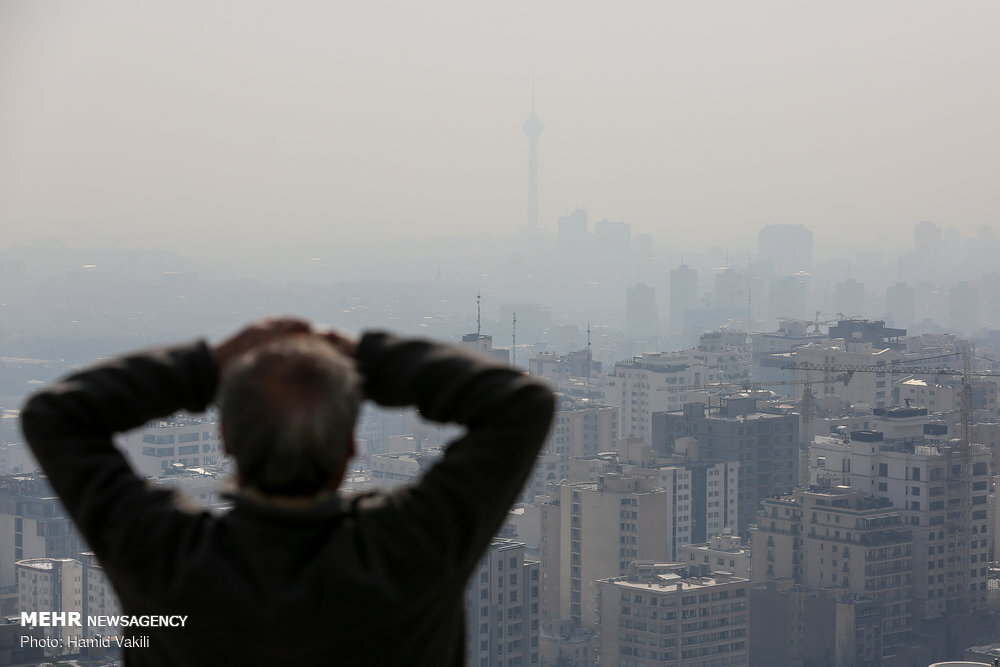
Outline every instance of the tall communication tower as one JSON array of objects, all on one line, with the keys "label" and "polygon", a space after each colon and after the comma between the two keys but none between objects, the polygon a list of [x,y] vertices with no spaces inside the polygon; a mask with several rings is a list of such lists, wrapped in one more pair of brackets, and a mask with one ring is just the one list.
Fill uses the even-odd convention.
[{"label": "tall communication tower", "polygon": [[538,228],[539,221],[538,200],[538,139],[544,127],[535,113],[535,95],[534,72],[532,78],[532,107],[531,114],[522,127],[529,140],[529,162],[527,215],[526,224],[527,228],[533,230]]}]

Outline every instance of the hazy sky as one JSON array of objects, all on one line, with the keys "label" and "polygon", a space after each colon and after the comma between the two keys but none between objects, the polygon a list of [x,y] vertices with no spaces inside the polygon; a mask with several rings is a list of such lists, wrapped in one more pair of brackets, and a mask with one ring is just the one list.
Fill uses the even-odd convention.
[{"label": "hazy sky", "polygon": [[71,241],[119,238],[128,245],[179,248],[199,243],[224,248],[226,239],[261,248],[289,239],[357,239],[509,230],[524,224],[527,196],[527,141],[520,126],[530,114],[535,71],[537,113],[546,127],[540,139],[540,224],[554,230],[557,217],[583,205],[592,218],[631,221],[634,230],[693,249],[731,233],[751,239],[763,223],[803,223],[814,230],[819,244],[844,230],[860,248],[896,231],[910,245],[913,224],[924,218],[968,232],[997,222],[1000,209],[1000,39],[1000,4],[993,0],[625,2],[274,2],[0,0],[0,246],[55,233]]}]

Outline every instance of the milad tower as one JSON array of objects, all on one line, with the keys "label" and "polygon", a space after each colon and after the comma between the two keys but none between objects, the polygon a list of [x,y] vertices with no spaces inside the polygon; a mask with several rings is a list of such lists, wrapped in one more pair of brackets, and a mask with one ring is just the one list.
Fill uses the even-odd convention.
[{"label": "milad tower", "polygon": [[537,230],[539,222],[538,197],[538,139],[544,127],[535,113],[535,96],[533,83],[532,88],[532,109],[531,114],[522,127],[529,140],[529,167],[528,198],[526,228],[530,230]]}]

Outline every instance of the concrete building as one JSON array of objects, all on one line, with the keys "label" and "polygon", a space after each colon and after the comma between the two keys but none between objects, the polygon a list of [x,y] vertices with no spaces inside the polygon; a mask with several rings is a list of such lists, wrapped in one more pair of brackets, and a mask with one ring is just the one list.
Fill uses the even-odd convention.
[{"label": "concrete building", "polygon": [[929,421],[926,408],[893,408],[885,411],[880,424],[887,430],[853,432],[847,437],[817,437],[809,451],[810,480],[816,483],[844,485],[889,501],[913,533],[913,594],[916,601],[913,612],[920,619],[934,619],[953,611],[983,609],[987,607],[988,567],[992,528],[988,513],[990,451],[980,444],[970,445],[966,462],[956,441],[944,440],[947,430]]},{"label": "concrete building", "polygon": [[741,393],[722,399],[721,406],[709,408],[703,403],[685,404],[683,411],[655,413],[654,418],[654,449],[663,456],[674,454],[677,439],[686,438],[697,440],[697,461],[729,462],[738,464],[738,495],[737,500],[738,524],[730,527],[738,534],[743,535],[752,521],[761,499],[791,491],[797,485],[799,474],[798,416],[794,414],[781,415],[757,412],[755,400]]},{"label": "concrete building", "polygon": [[207,507],[217,507],[229,503],[221,494],[224,490],[224,481],[229,478],[228,474],[221,471],[220,466],[213,466],[211,470],[199,467],[185,467],[180,464],[176,464],[155,480],[157,484],[176,490],[196,504]]},{"label": "concrete building", "polygon": [[617,438],[619,408],[604,405],[584,399],[580,399],[559,393],[557,397],[557,406],[550,432],[522,493],[525,502],[532,502],[534,498],[548,494],[550,486],[563,480],[582,481],[572,473],[575,460],[596,457],[599,453],[613,451]]},{"label": "concrete building", "polygon": [[26,444],[18,442],[0,442],[0,476],[23,474],[33,472],[39,468],[36,460]]},{"label": "concrete building", "polygon": [[569,478],[569,460],[573,458],[592,457],[599,453],[614,450],[614,444],[618,439],[618,422],[619,410],[614,407],[597,404],[563,395],[558,395],[557,407],[548,441],[543,447],[543,451],[554,453],[558,456],[560,465],[558,479]]},{"label": "concrete building", "polygon": [[725,572],[749,579],[751,571],[750,548],[743,543],[740,537],[733,535],[728,531],[711,537],[708,542],[687,544],[680,548],[680,561],[689,565],[694,565],[706,568],[713,572]]},{"label": "concrete building", "polygon": [[223,461],[223,450],[216,416],[212,414],[198,417],[179,413],[167,419],[150,422],[145,427],[120,435],[117,439],[117,444],[124,451],[132,466],[140,476],[160,477],[174,464],[193,467],[220,465]]},{"label": "concrete building", "polygon": [[510,350],[502,348],[493,348],[493,336],[477,333],[470,333],[462,336],[459,347],[484,355],[493,359],[498,362],[508,364],[510,363]]},{"label": "concrete building", "polygon": [[[881,408],[892,405],[892,377],[890,372],[856,372],[845,382],[843,370],[822,371],[798,369],[795,374],[796,400],[801,400],[804,388],[808,383],[814,395],[821,398],[837,396],[842,403],[849,405],[864,404]],[[847,343],[842,339],[833,339],[824,344],[810,343],[795,350],[795,362],[821,366],[825,364],[839,366],[849,365],[870,366],[889,365],[903,362],[903,351],[888,348],[874,347],[868,342]]]},{"label": "concrete building", "polygon": [[683,515],[675,518],[676,529],[670,552],[673,559],[682,546],[691,542],[704,542],[713,537],[736,529],[739,524],[739,463],[731,461],[692,461],[676,465],[658,467],[658,478],[660,486],[677,494],[684,494],[677,499],[682,502]]},{"label": "concrete building", "polygon": [[808,589],[828,588],[841,589],[853,596],[870,598],[882,605],[881,617],[882,649],[884,655],[892,654],[904,641],[911,627],[911,606],[913,563],[919,556],[914,550],[912,533],[900,512],[894,510],[889,502],[846,487],[837,487],[829,491],[797,489],[791,495],[762,500],[756,526],[751,526],[752,580],[756,583],[778,579],[789,579]]},{"label": "concrete building", "polygon": [[828,329],[828,338],[832,340],[837,339],[842,339],[848,343],[868,343],[876,350],[889,349],[901,351],[906,349],[906,344],[903,339],[907,334],[906,329],[886,327],[884,321],[879,320],[873,321],[865,319],[842,319]]},{"label": "concrete building", "polygon": [[786,381],[789,377],[785,367],[794,362],[793,352],[799,347],[811,342],[826,342],[826,335],[818,331],[818,325],[805,320],[796,320],[782,319],[775,331],[752,333],[752,375],[756,382]]},{"label": "concrete building", "polygon": [[423,452],[412,452],[381,454],[375,454],[370,457],[370,466],[372,483],[379,488],[389,489],[413,482],[427,469],[433,465],[441,456],[443,452],[439,448]]},{"label": "concrete building", "polygon": [[83,605],[84,627],[89,637],[98,634],[105,636],[112,636],[120,634],[121,627],[117,626],[90,626],[89,617],[106,616],[116,616],[121,614],[121,606],[118,598],[100,563],[92,552],[80,553],[79,559],[83,569]]},{"label": "concrete building", "polygon": [[[83,603],[83,567],[79,561],[68,558],[36,558],[16,561],[15,565],[17,581],[19,611],[28,612],[59,612],[80,614],[82,623]],[[47,655],[58,655],[77,652],[67,645],[67,639],[71,636],[75,637],[81,634],[81,628],[68,623],[44,628],[43,633],[46,638],[58,641],[60,646],[45,650]]]},{"label": "concrete building", "polygon": [[749,660],[749,580],[719,572],[713,574],[676,564],[633,563],[623,575],[598,581],[600,612],[600,664],[633,667],[652,665],[699,667],[748,664]]},{"label": "concrete building", "polygon": [[[961,407],[962,379],[953,375],[946,376],[924,376],[928,379],[920,379],[913,376],[893,382],[894,405],[911,405],[927,407],[930,412],[939,413],[957,413]],[[1000,415],[1000,393],[996,381],[977,378],[973,378],[970,383],[973,391],[973,405],[976,421],[996,419]]]},{"label": "concrete building", "polygon": [[73,558],[85,550],[85,545],[45,477],[39,473],[19,476],[0,478],[0,592],[17,585],[15,562],[23,560]]},{"label": "concrete building", "polygon": [[792,579],[778,579],[751,586],[750,597],[755,619],[764,619],[753,624],[750,635],[750,662],[754,665],[775,665],[790,666],[823,665],[831,667],[878,667],[883,664],[882,605],[866,597],[853,596],[842,589],[800,587]]},{"label": "concrete building", "polygon": [[595,629],[575,627],[569,619],[556,622],[546,622],[542,624],[540,643],[541,648],[540,653],[542,667],[591,667],[598,653],[598,637]]},{"label": "concrete building", "polygon": [[569,619],[576,628],[591,628],[597,621],[595,580],[618,575],[634,560],[669,560],[668,552],[674,529],[671,519],[680,511],[674,505],[683,502],[678,496],[659,487],[651,476],[608,474],[599,477],[597,483],[568,483],[555,486],[553,498],[541,507],[542,622],[555,622]]},{"label": "concrete building", "polygon": [[470,578],[466,591],[466,664],[484,667],[539,664],[539,562],[525,558],[525,544],[510,539],[494,538]]},{"label": "concrete building", "polygon": [[583,349],[567,354],[561,355],[553,353],[539,353],[528,361],[528,369],[531,374],[540,376],[554,381],[567,380],[574,378],[585,379],[593,377],[595,378],[601,374],[602,363],[593,361],[590,350]]},{"label": "concrete building", "polygon": [[705,362],[688,356],[652,353],[634,357],[629,361],[615,363],[613,375],[606,378],[604,390],[605,403],[620,406],[619,437],[639,438],[652,445],[652,416],[654,412],[680,410],[685,402],[686,393],[682,388],[720,382],[724,380],[723,370],[709,367]]}]

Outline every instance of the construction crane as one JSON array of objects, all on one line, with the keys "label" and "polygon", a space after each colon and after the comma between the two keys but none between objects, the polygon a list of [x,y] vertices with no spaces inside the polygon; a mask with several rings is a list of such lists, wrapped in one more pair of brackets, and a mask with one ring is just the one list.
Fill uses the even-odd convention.
[{"label": "construction crane", "polygon": [[[964,611],[973,611],[975,607],[970,592],[970,526],[972,522],[972,434],[974,410],[971,377],[1000,377],[1000,371],[972,371],[970,350],[960,353],[963,357],[963,369],[927,366],[910,366],[895,362],[872,365],[861,364],[817,363],[801,361],[782,367],[791,370],[846,373],[848,383],[853,373],[888,373],[894,375],[937,375],[960,376],[962,380],[959,405],[961,432],[958,443],[947,450],[948,476],[948,487],[959,496],[959,509],[947,513],[949,535],[954,541],[960,565],[958,569],[959,603]],[[957,467],[958,475],[953,475]]]},{"label": "construction crane", "polygon": [[717,389],[738,389],[742,391],[749,391],[771,386],[790,385],[809,385],[817,382],[830,383],[841,381],[845,381],[849,378],[849,374],[843,374],[835,379],[827,379],[814,381],[809,379],[803,380],[759,381],[729,382],[657,387],[656,391],[707,391]]}]

